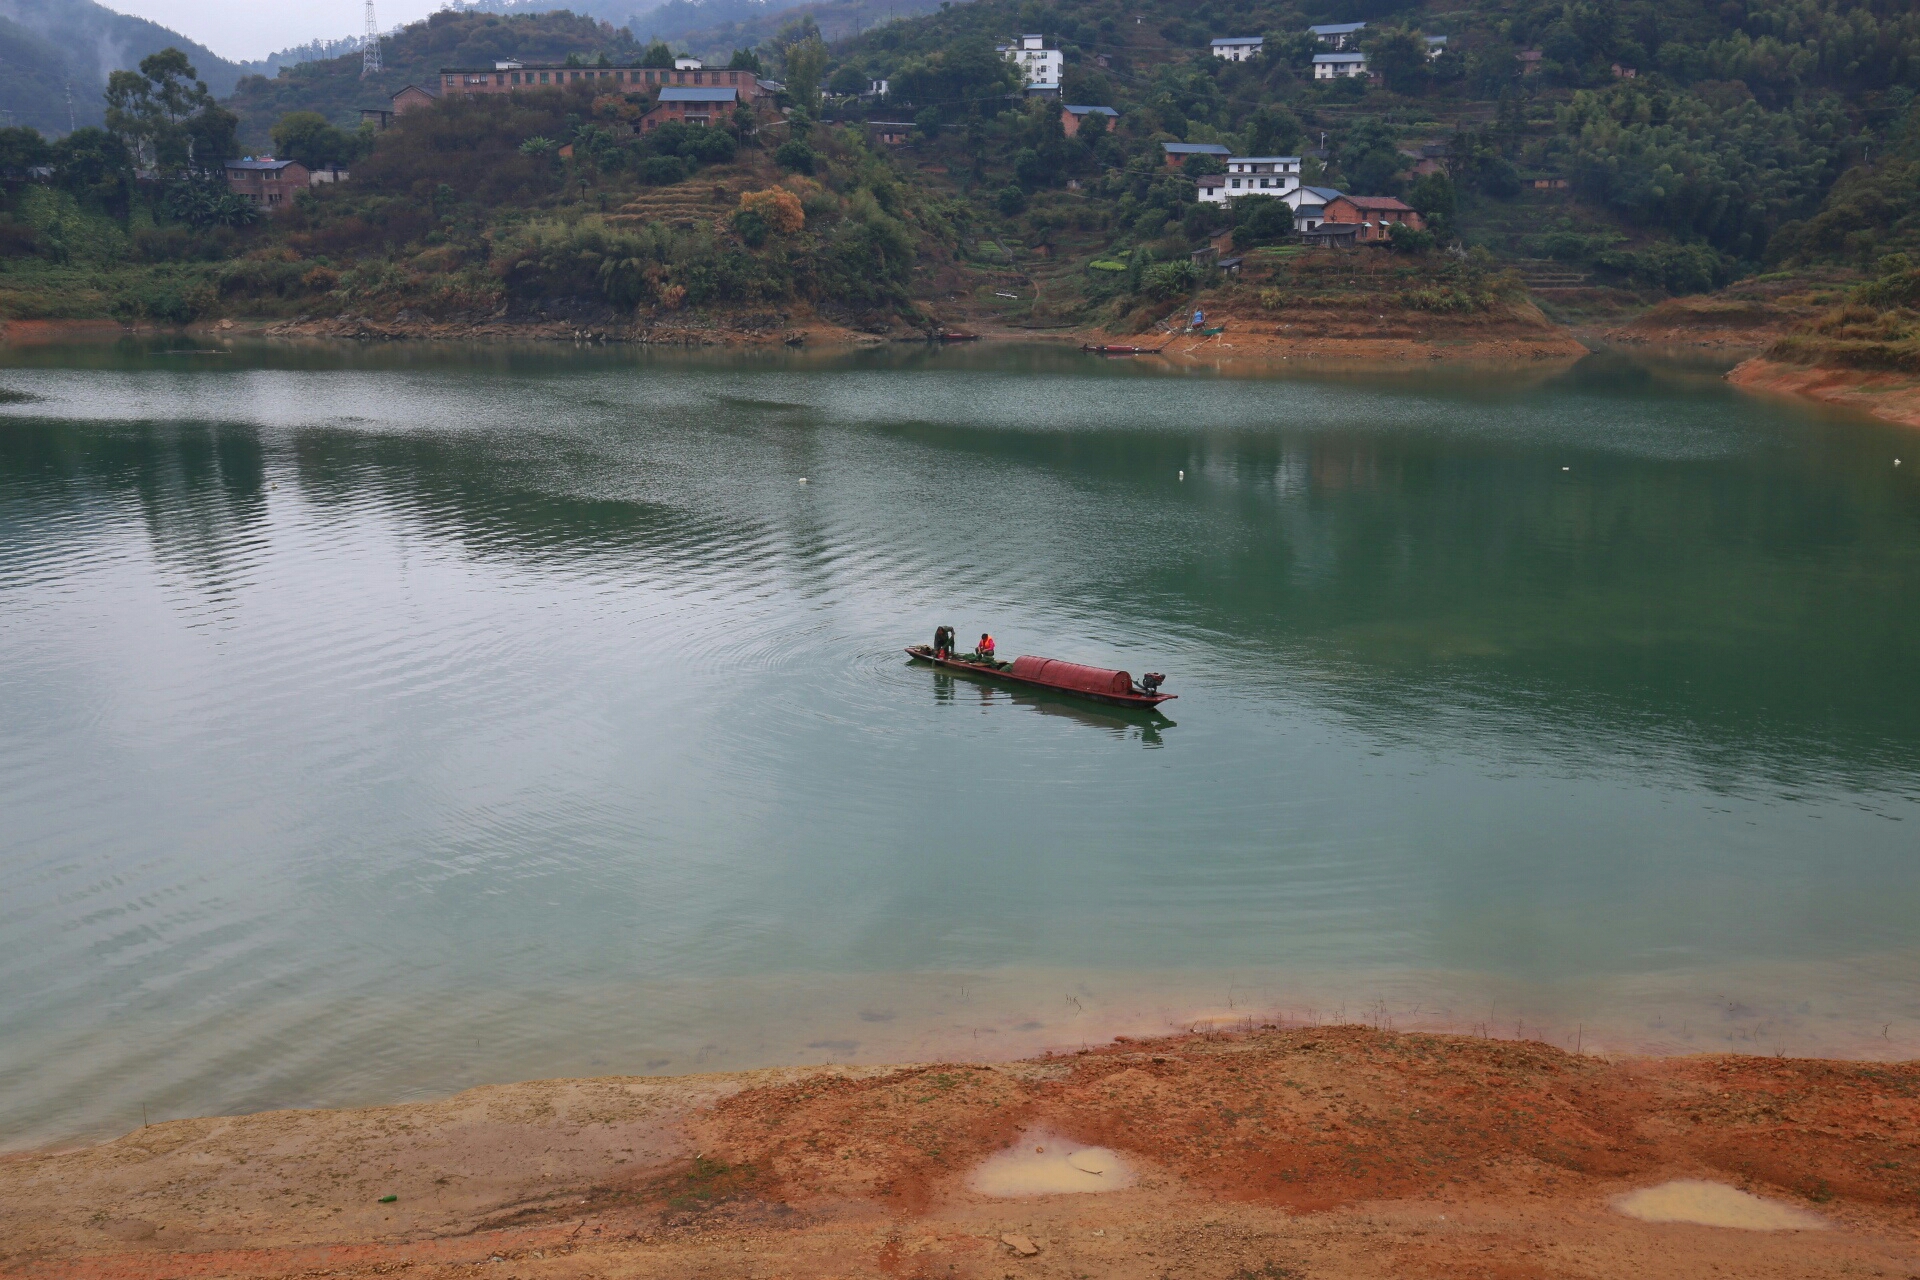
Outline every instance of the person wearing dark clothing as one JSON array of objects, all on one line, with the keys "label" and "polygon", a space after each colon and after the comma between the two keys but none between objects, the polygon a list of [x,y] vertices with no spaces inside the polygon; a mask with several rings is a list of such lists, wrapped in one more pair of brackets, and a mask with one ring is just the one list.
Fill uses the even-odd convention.
[{"label": "person wearing dark clothing", "polygon": [[941,658],[952,657],[954,645],[954,633],[953,628],[944,625],[936,628],[933,649],[935,656]]}]

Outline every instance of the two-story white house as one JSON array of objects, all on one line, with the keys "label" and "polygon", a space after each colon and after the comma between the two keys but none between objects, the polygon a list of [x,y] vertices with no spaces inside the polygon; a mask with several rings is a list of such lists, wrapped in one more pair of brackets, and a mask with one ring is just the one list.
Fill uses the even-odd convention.
[{"label": "two-story white house", "polygon": [[1263,195],[1283,198],[1300,185],[1300,156],[1253,157],[1249,156],[1230,156],[1226,162],[1227,174],[1200,179],[1197,184],[1197,198],[1203,202],[1224,204],[1244,195]]},{"label": "two-story white house", "polygon": [[1370,73],[1365,54],[1359,50],[1315,55],[1313,59],[1313,73],[1316,80],[1363,77]]},{"label": "two-story white house", "polygon": [[1366,26],[1365,22],[1349,23],[1313,25],[1307,28],[1308,32],[1313,35],[1321,42],[1329,45],[1336,51],[1346,49],[1349,44],[1358,44],[1359,34]]},{"label": "two-story white house", "polygon": [[997,46],[997,51],[1021,67],[1028,93],[1056,93],[1060,92],[1063,67],[1063,55],[1059,50],[1044,48],[1044,36],[1037,34],[1023,34],[1016,44]]},{"label": "two-story white house", "polygon": [[1258,35],[1249,37],[1239,37],[1217,38],[1210,41],[1211,53],[1217,58],[1230,61],[1243,62],[1260,55],[1263,49],[1264,39]]}]

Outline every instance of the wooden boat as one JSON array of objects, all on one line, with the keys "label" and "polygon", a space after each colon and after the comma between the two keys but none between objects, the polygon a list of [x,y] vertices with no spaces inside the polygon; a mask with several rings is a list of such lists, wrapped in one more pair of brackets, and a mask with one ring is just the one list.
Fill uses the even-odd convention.
[{"label": "wooden boat", "polygon": [[1163,349],[1128,345],[1096,344],[1082,344],[1081,351],[1097,354],[1113,355],[1157,354]]},{"label": "wooden boat", "polygon": [[915,645],[904,650],[911,658],[937,666],[1036,688],[1051,690],[1123,707],[1152,708],[1178,696],[1154,692],[1143,694],[1127,672],[1086,666],[1047,658],[1020,656],[1011,663],[990,665],[954,657],[937,657],[930,645]]},{"label": "wooden boat", "polygon": [[939,332],[936,336],[937,340],[943,342],[967,342],[980,340],[980,335],[961,331],[948,330]]}]

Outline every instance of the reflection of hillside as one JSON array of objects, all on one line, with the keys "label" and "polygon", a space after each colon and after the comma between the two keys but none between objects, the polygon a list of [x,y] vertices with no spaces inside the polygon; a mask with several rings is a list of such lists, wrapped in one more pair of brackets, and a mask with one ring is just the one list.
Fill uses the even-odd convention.
[{"label": "reflection of hillside", "polygon": [[[1089,658],[1135,644],[1162,653],[1173,677],[1262,697],[1330,701],[1378,732],[1464,734],[1529,752],[1563,737],[1573,750],[1684,760],[1709,777],[1827,774],[1870,782],[1920,765],[1920,674],[1910,660],[1920,620],[1920,500],[1885,464],[1886,437],[1866,426],[1837,431],[1735,400],[1702,373],[1598,360],[1518,399],[1501,386],[1386,395],[1275,381],[1266,423],[1244,412],[1244,384],[1102,371],[1055,352],[1013,353],[989,374],[979,353],[918,350],[793,363],[668,361],[596,354],[580,368],[602,380],[572,391],[559,354],[483,351],[470,367],[501,375],[476,388],[446,377],[444,397],[396,406],[392,423],[297,428],[267,446],[253,427],[53,424],[18,416],[0,436],[0,480],[109,490],[137,498],[157,551],[217,591],[248,554],[271,450],[286,449],[299,494],[322,510],[374,503],[435,537],[544,569],[577,565],[698,585],[717,574],[893,600],[934,591],[1002,602],[1033,626],[1073,624]],[[528,406],[525,429],[447,427],[507,394]],[[861,401],[830,373],[920,369]],[[1050,427],[1054,413],[1097,402],[1106,426]],[[447,353],[381,354],[415,374],[447,366]],[[977,369],[954,397],[950,367]],[[773,371],[763,385],[737,376],[742,368]],[[660,390],[646,376],[657,369],[680,380]],[[311,360],[373,360],[329,349]],[[688,390],[711,370],[711,394]]]},{"label": "reflection of hillside", "polygon": [[78,505],[103,491],[135,502],[157,559],[182,572],[197,594],[212,601],[228,598],[240,588],[266,518],[265,452],[252,428],[211,424],[138,424],[101,431],[29,420],[12,423],[0,436],[0,483],[43,492],[56,491]]}]

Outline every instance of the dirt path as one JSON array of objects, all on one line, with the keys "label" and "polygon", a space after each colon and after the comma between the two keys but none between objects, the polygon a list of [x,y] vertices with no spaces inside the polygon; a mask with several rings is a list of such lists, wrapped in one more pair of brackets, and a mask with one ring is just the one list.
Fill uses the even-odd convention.
[{"label": "dirt path", "polygon": [[[1140,1042],[1014,1064],[792,1070],[682,1079],[615,1078],[480,1088],[434,1104],[167,1122],[85,1150],[17,1156],[0,1163],[0,1270],[9,1274],[120,1277],[410,1273],[423,1276],[554,1277],[1260,1277],[1920,1276],[1920,1066],[1722,1057],[1608,1062],[1540,1045],[1336,1027]],[[1111,1148],[1138,1176],[1132,1187],[1103,1193],[994,1200],[968,1187],[979,1161],[1018,1143],[1062,1140]],[[1772,1233],[1628,1219],[1610,1206],[1619,1194],[1675,1178],[1716,1179],[1819,1214],[1826,1229]]]}]

